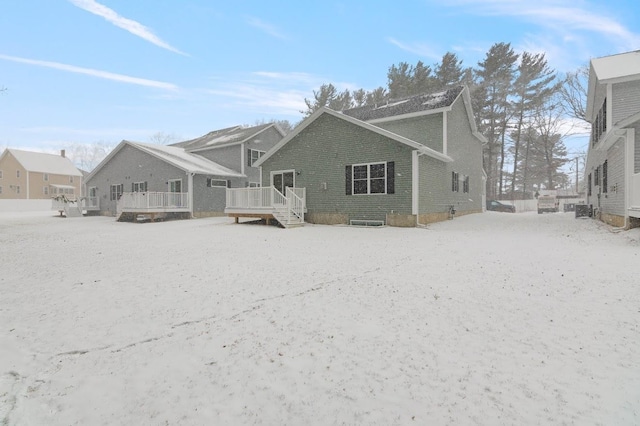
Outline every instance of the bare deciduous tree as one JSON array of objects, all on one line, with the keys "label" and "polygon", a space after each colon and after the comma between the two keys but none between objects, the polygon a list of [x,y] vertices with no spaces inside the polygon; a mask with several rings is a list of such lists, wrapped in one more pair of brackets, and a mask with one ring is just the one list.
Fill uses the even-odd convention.
[{"label": "bare deciduous tree", "polygon": [[178,142],[180,138],[176,134],[172,133],[168,133],[160,131],[151,135],[148,139],[151,143],[163,145],[167,145]]},{"label": "bare deciduous tree", "polygon": [[575,71],[567,73],[560,90],[560,94],[563,108],[566,114],[574,118],[586,121],[586,107],[589,72],[587,66],[582,66]]}]

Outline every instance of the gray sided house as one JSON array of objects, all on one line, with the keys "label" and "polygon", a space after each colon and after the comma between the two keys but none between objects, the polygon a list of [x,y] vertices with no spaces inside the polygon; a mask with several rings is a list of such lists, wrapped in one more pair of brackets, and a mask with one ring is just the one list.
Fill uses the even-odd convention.
[{"label": "gray sided house", "polygon": [[103,215],[132,217],[137,214],[189,217],[223,216],[226,203],[226,189],[251,187],[259,184],[259,168],[252,166],[256,160],[283,138],[283,133],[277,125],[270,123],[249,128],[237,126],[212,132],[199,138],[167,146],[123,141],[89,175],[84,182],[87,204],[95,207],[86,209],[97,211]]},{"label": "gray sided house", "polygon": [[592,129],[585,171],[586,199],[594,216],[614,226],[627,228],[640,225],[640,55],[640,50],[616,55],[592,59],[590,65],[586,118],[592,125]]},{"label": "gray sided house", "polygon": [[249,128],[237,126],[211,132],[201,137],[171,145],[179,147],[192,154],[196,154],[211,160],[223,166],[236,171],[246,176],[245,187],[257,187],[260,183],[260,169],[253,164],[270,149],[283,139],[285,133],[275,124],[269,123]]},{"label": "gray sided house", "polygon": [[[339,112],[324,108],[315,112],[257,162],[262,171],[262,186],[271,187],[284,195],[287,187],[300,189],[298,193],[304,195],[305,222],[322,224],[381,223],[396,226],[411,226],[448,219],[453,208],[459,214],[483,212],[485,175],[482,166],[482,146],[486,139],[476,131],[468,89],[464,86],[458,86],[441,92],[413,97],[374,107],[365,107]],[[240,212],[227,208],[227,214]]]}]

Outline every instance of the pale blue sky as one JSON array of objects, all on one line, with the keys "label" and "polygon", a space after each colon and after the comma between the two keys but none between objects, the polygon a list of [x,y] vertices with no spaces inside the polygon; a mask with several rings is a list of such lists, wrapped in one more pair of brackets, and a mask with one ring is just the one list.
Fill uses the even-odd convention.
[{"label": "pale blue sky", "polygon": [[254,124],[257,120],[286,119],[296,124],[302,117],[304,102],[322,83],[332,83],[341,89],[386,87],[388,67],[399,62],[434,64],[448,51],[455,52],[466,66],[475,66],[495,42],[510,42],[516,51],[545,52],[550,66],[564,73],[587,63],[590,58],[640,49],[640,2],[636,0],[589,1],[539,0],[535,1],[491,0],[324,1],[320,2],[289,1],[131,0],[4,0],[0,17],[0,86],[8,89],[0,95],[0,149],[6,147],[54,152],[68,144],[104,141],[114,145],[123,139],[146,142],[157,131],[175,135],[182,140],[196,137],[213,130],[239,124]]}]

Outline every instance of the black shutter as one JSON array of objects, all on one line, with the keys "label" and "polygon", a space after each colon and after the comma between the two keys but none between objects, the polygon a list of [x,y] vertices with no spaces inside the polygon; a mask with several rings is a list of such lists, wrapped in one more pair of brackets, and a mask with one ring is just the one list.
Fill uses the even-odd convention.
[{"label": "black shutter", "polygon": [[247,165],[250,166],[252,165],[251,158],[251,149],[247,149]]},{"label": "black shutter", "polygon": [[148,183],[146,180],[144,183],[144,188],[143,192],[147,192],[148,184]]},{"label": "black shutter", "polygon": [[227,180],[226,182],[226,186],[227,188],[231,188],[231,184],[230,180]]},{"label": "black shutter", "polygon": [[386,169],[387,175],[387,194],[394,194],[395,192],[395,182],[394,163],[392,160],[391,162],[387,162],[387,171]]},{"label": "black shutter", "polygon": [[347,165],[345,171],[345,183],[346,195],[352,195],[352,167],[351,165]]},{"label": "black shutter", "polygon": [[131,188],[131,192],[135,192],[134,191],[135,187],[134,189],[134,184],[132,181]]}]

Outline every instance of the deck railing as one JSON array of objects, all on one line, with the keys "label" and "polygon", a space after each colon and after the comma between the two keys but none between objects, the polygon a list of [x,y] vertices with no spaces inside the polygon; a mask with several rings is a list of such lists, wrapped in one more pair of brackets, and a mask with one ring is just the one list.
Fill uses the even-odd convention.
[{"label": "deck railing", "polygon": [[99,204],[99,198],[97,197],[82,197],[81,200],[82,204],[82,208],[85,210],[99,210],[100,205]]},{"label": "deck railing", "polygon": [[267,209],[272,207],[273,194],[272,187],[262,187],[258,188],[241,188],[227,189],[226,194],[226,208],[245,209]]},{"label": "deck railing", "polygon": [[302,221],[304,217],[306,194],[306,188],[292,188],[286,187],[286,196],[287,204],[288,208],[289,220],[291,220],[291,215],[294,215]]},{"label": "deck railing", "polygon": [[124,192],[118,201],[118,211],[138,210],[142,211],[147,210],[184,210],[189,208],[188,197],[188,193],[160,192]]}]

